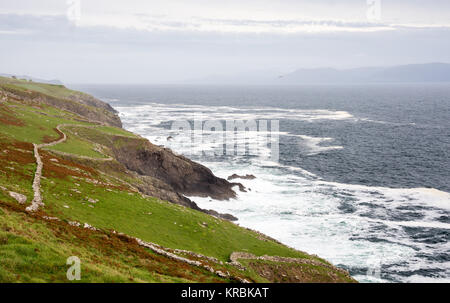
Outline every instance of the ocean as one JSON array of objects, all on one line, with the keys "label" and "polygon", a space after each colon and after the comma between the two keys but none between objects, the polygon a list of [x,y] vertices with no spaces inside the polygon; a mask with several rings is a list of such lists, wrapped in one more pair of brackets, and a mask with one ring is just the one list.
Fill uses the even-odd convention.
[{"label": "ocean", "polygon": [[[207,198],[189,197],[201,207],[232,214],[238,218],[237,224],[263,232],[294,248],[318,255],[347,270],[360,282],[450,282],[450,84],[373,84],[368,85],[254,86],[210,86],[82,85],[75,87],[90,93],[109,103],[119,112],[125,128],[146,137],[155,144],[165,146],[180,154],[184,154],[208,167],[218,176],[225,178],[235,173],[240,175],[253,174],[256,178],[252,180],[237,179],[249,190],[239,193],[236,200],[218,201]],[[216,121],[237,120],[279,120],[278,141],[279,159],[267,159],[261,151],[235,155],[212,155],[209,151],[222,147],[207,139],[210,134],[205,132],[206,140],[196,140],[193,144],[185,143],[185,133],[170,129],[174,121],[191,121],[195,119]],[[257,139],[268,134],[254,131],[252,138]],[[237,138],[245,143],[245,135]]]}]

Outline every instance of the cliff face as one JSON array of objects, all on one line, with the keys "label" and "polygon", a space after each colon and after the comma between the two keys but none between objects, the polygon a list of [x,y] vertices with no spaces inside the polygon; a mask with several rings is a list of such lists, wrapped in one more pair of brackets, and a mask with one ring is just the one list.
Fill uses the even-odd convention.
[{"label": "cliff face", "polygon": [[[138,185],[139,190],[145,194],[195,209],[200,210],[197,205],[185,196],[193,196],[210,197],[215,199],[224,200],[233,198],[237,195],[232,188],[237,183],[231,183],[224,179],[217,177],[206,167],[174,153],[171,150],[154,145],[144,138],[135,137],[113,136],[115,135],[89,137],[89,134],[85,134],[87,139],[107,147],[116,161],[123,165],[126,169],[139,175],[143,184]],[[121,128],[122,124],[117,112],[108,104],[92,96],[80,92],[69,90],[61,85],[46,85],[35,83],[26,83],[4,78],[2,77],[1,90],[5,97],[19,100],[35,104],[44,104],[75,113],[88,121]],[[213,211],[205,211],[218,216],[223,216]],[[235,219],[234,217],[227,215],[227,219]]]},{"label": "cliff face", "polygon": [[[32,103],[43,104],[49,105],[57,108],[75,113],[90,121],[95,121],[104,124],[122,128],[122,123],[115,110],[108,104],[104,102],[86,94],[70,90],[61,85],[45,85],[33,83],[27,85],[20,83],[23,86],[18,86],[13,80],[2,78],[1,80],[0,87],[5,97]],[[35,90],[37,86],[40,90]],[[15,84],[14,86],[10,84]]]},{"label": "cliff face", "polygon": [[[68,251],[83,250],[83,263],[92,275],[83,274],[83,282],[99,282],[102,274],[107,282],[152,282],[185,281],[209,282],[199,274],[206,273],[221,278],[223,282],[354,282],[349,276],[322,259],[290,248],[266,236],[204,213],[230,220],[236,219],[229,215],[223,215],[211,210],[203,210],[183,195],[210,196],[219,199],[227,199],[236,196],[231,186],[238,185],[217,177],[207,168],[169,150],[153,145],[147,140],[120,128],[106,125],[120,125],[120,120],[115,112],[100,100],[78,95],[62,86],[0,78],[0,220],[5,227],[0,235],[1,245],[8,254],[2,254],[0,282],[29,281],[67,282],[66,269],[48,274],[48,266],[65,265]],[[31,258],[24,258],[23,250],[39,252]],[[25,245],[17,246],[17,241],[7,239],[18,239]],[[193,275],[190,279],[186,276],[191,270]],[[143,278],[137,273],[143,268]]]},{"label": "cliff face", "polygon": [[103,109],[114,114],[118,113],[108,104],[90,95],[83,93],[79,92],[75,92],[68,96],[68,99],[89,106],[100,109]]},{"label": "cliff face", "polygon": [[212,210],[200,209],[197,204],[185,196],[194,196],[211,197],[215,199],[224,200],[237,196],[232,187],[236,185],[243,187],[237,183],[231,183],[226,180],[217,177],[206,167],[174,153],[171,150],[154,145],[146,139],[139,137],[129,137],[121,135],[107,134],[99,135],[85,128],[78,128],[75,132],[80,137],[105,147],[113,158],[115,162],[102,162],[94,161],[88,165],[105,172],[127,174],[140,181],[133,184],[141,193],[217,216],[229,220],[236,220],[236,218],[228,214],[220,214]]},{"label": "cliff face", "polygon": [[61,102],[61,100],[56,98],[45,96],[39,95],[41,96],[32,96],[34,101],[43,103],[65,110],[76,113],[90,121],[95,121],[104,124],[117,127],[123,127],[120,119],[113,109],[109,109],[105,106],[106,107],[98,107],[91,105],[87,105],[78,101],[74,101],[71,99],[69,99],[65,102]]},{"label": "cliff face", "polygon": [[116,142],[112,145],[112,149],[117,160],[125,165],[128,169],[136,172],[141,175],[150,176],[166,183],[177,192],[190,196],[200,196],[204,197],[209,196],[214,199],[225,200],[236,197],[236,193],[232,189],[233,184],[221,178],[216,177],[209,168],[192,161],[186,157],[174,154],[171,150],[154,145],[148,141],[131,138],[120,138],[116,137]]}]

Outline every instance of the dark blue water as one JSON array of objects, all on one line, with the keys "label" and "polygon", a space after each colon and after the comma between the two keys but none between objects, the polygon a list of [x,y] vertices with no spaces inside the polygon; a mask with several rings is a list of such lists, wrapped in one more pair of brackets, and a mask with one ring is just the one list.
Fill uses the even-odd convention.
[{"label": "dark blue water", "polygon": [[280,120],[280,130],[315,137],[327,137],[334,138],[333,145],[343,146],[344,149],[312,156],[306,155],[291,142],[293,138],[285,137],[281,138],[280,161],[284,164],[299,166],[330,181],[376,186],[399,187],[428,187],[450,192],[450,84],[398,85],[322,86],[286,86],[270,87],[252,86],[248,87],[186,86],[83,86],[82,89],[107,100],[118,99],[128,104],[145,104],[150,101],[156,103],[216,106],[251,107],[270,107],[290,109],[323,109],[347,112],[360,119],[356,121],[326,121],[314,123],[298,120]]},{"label": "dark blue water", "polygon": [[[196,199],[200,206],[234,214],[240,219],[240,224],[260,230],[294,247],[318,254],[347,269],[361,281],[450,281],[450,275],[450,88],[450,84],[397,84],[393,85],[318,86],[283,86],[275,87],[247,86],[84,86],[75,87],[109,102],[121,112],[125,128],[138,132],[158,144],[166,144],[170,122],[179,119],[191,120],[194,113],[202,112],[214,119],[234,119],[241,116],[257,119],[276,119],[280,121],[280,153],[279,166],[260,164],[249,157],[237,157],[213,161],[200,157],[193,157],[224,178],[234,172],[253,173],[259,177],[253,181],[243,181],[244,185],[254,189],[251,193],[241,194],[236,202],[228,203]],[[181,146],[170,146],[178,152],[183,152]]]}]

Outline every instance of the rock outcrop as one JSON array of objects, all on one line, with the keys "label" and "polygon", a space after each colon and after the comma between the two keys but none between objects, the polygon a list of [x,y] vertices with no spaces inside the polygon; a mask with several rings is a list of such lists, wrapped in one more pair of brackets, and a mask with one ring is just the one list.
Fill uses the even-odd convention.
[{"label": "rock outcrop", "polygon": [[[86,138],[93,142],[107,146],[112,153],[113,158],[106,159],[117,161],[129,171],[137,173],[143,182],[135,187],[142,193],[205,212],[229,220],[237,220],[231,215],[218,213],[212,210],[204,210],[199,208],[196,203],[185,196],[209,197],[220,200],[225,200],[237,197],[232,187],[238,185],[241,191],[246,191],[240,183],[231,183],[224,179],[216,177],[208,168],[185,157],[174,153],[169,149],[154,145],[145,139],[132,137],[110,135],[98,138]],[[63,87],[64,92],[57,93],[49,89],[47,94],[36,91],[16,89],[6,86],[2,88],[2,93],[9,98],[36,104],[45,104],[74,113],[80,116],[80,120],[86,120],[90,122],[122,128],[122,123],[116,111],[108,104],[89,95],[79,92],[68,90]],[[37,189],[42,167],[38,165],[40,160],[38,152],[35,150],[38,166],[35,181],[35,196],[29,210],[37,210],[42,203]],[[50,144],[57,144],[59,140]],[[43,145],[34,147],[39,149]],[[90,160],[84,157],[84,161]]]},{"label": "rock outcrop", "polygon": [[226,179],[228,180],[240,179],[244,179],[251,180],[256,179],[256,177],[255,176],[250,174],[246,174],[245,176],[234,174],[233,174]]},{"label": "rock outcrop", "polygon": [[232,221],[238,220],[237,218],[229,214],[224,214],[211,210],[201,209],[196,203],[175,190],[172,186],[161,180],[151,176],[139,174],[137,172],[127,169],[124,164],[116,161],[108,162],[96,161],[96,163],[92,162],[90,165],[102,171],[108,172],[115,171],[124,173],[140,180],[141,181],[135,184],[134,185],[139,192],[145,195],[154,197],[190,208],[224,219]]},{"label": "rock outcrop", "polygon": [[169,149],[154,145],[147,140],[131,138],[115,137],[115,140],[120,140],[120,142],[116,142],[111,146],[116,159],[130,170],[137,172],[141,175],[153,177],[166,183],[178,193],[188,196],[210,197],[214,199],[225,200],[236,197],[236,194],[232,188],[235,184],[233,184],[224,179],[216,177],[208,168],[185,157],[174,153]]}]

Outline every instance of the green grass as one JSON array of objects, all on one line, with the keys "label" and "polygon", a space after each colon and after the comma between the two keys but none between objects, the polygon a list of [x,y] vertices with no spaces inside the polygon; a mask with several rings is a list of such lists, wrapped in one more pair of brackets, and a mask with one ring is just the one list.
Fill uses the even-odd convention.
[{"label": "green grass", "polygon": [[68,126],[63,128],[68,137],[67,141],[61,144],[48,148],[49,149],[84,156],[95,158],[106,158],[106,156],[96,151],[94,142],[99,143],[103,143],[104,146],[109,144],[110,136],[121,136],[131,138],[139,138],[139,137],[125,130],[114,127],[107,126],[85,127]]},{"label": "green grass", "polygon": [[282,283],[293,282],[298,282],[300,281],[310,283],[340,283],[345,282],[350,283],[354,283],[357,281],[339,271],[321,266],[310,264],[289,263],[285,262],[279,262],[264,260],[240,260],[240,263],[248,269],[249,276],[259,277],[257,282],[263,282],[264,278],[259,275],[269,272],[271,276],[269,280],[272,282]]},{"label": "green grass", "polygon": [[[6,167],[2,168],[0,175],[0,185],[4,187],[9,191],[17,192],[26,196],[29,203],[33,197],[33,193],[31,188],[33,179],[34,173],[36,166],[35,164],[29,164],[25,166],[21,165],[17,163],[9,163]],[[0,191],[0,199],[8,201],[16,201],[9,196],[8,192]],[[24,175],[18,175],[19,172]],[[1,161],[0,165],[4,165]],[[14,170],[10,169],[14,167]]]},{"label": "green grass", "polygon": [[108,158],[105,155],[95,150],[95,144],[86,140],[84,140],[68,132],[64,128],[62,129],[66,134],[68,139],[64,142],[53,146],[47,147],[44,149],[58,151],[71,154],[93,158],[97,158],[101,159]]},{"label": "green grass", "polygon": [[56,85],[31,82],[24,80],[17,80],[9,78],[0,77],[0,92],[5,91],[21,98],[27,99],[27,102],[33,102],[29,100],[39,100],[39,103],[47,104],[65,110],[78,113],[85,117],[96,120],[107,121],[111,123],[117,123],[118,120],[115,114],[107,108],[103,106],[101,102],[90,96],[84,93],[68,89],[62,85]]},{"label": "green grass", "polygon": [[117,128],[118,127],[102,126],[98,126],[100,127],[96,127],[95,130],[112,135],[116,135],[134,138],[139,138],[139,136],[123,129]]},{"label": "green grass", "polygon": [[0,137],[0,186],[4,187],[5,191],[0,188],[0,198],[4,201],[17,202],[7,193],[10,191],[16,192],[27,196],[28,202],[32,199],[33,195],[32,188],[31,188],[36,167],[31,145],[20,148],[14,145],[14,141],[1,136]]},{"label": "green grass", "polygon": [[36,82],[32,82],[25,80],[19,79],[15,79],[4,77],[0,77],[0,85],[4,85],[25,91],[27,90],[34,91],[46,94],[54,97],[61,98],[66,98],[76,93],[75,91],[70,90],[66,88],[62,85],[48,84]]},{"label": "green grass", "polygon": [[[267,255],[313,259],[325,263],[322,259],[287,247],[274,241],[261,239],[259,235],[225,220],[218,219],[200,212],[151,197],[144,197],[134,192],[115,179],[78,164],[94,161],[75,157],[106,158],[103,154],[96,151],[94,142],[105,146],[105,152],[110,147],[129,143],[130,138],[141,138],[120,128],[102,126],[78,121],[79,117],[72,113],[49,106],[32,104],[10,100],[0,107],[0,117],[7,118],[13,116],[20,121],[21,125],[0,123],[0,184],[6,191],[0,189],[0,207],[3,202],[18,206],[17,202],[6,192],[10,190],[27,195],[29,204],[33,196],[31,186],[36,165],[30,143],[42,143],[51,139],[56,140],[58,136],[54,129],[61,124],[77,124],[81,127],[67,126],[62,129],[69,136],[66,142],[50,147],[50,151],[41,152],[44,163],[42,190],[45,205],[42,210],[50,216],[55,216],[63,220],[84,223],[106,230],[113,230],[167,247],[188,250],[227,261],[231,253],[237,251],[248,252],[258,256]],[[148,265],[144,259],[130,248],[124,248],[115,253],[111,246],[98,246],[102,239],[85,235],[81,236],[61,225],[51,226],[19,212],[3,209],[0,214],[0,281],[42,282],[47,281],[65,281],[66,257],[72,255],[81,255],[86,262],[86,274],[83,279],[92,282],[109,282],[148,281],[153,282],[210,281],[214,279],[211,274],[188,268],[181,272],[176,269],[179,265],[160,260]],[[1,86],[10,85],[63,97],[67,89],[56,86],[0,79]],[[126,174],[119,169],[111,173],[116,177],[131,183],[137,183],[132,174]],[[268,282],[254,272],[248,271],[248,275],[255,281]],[[74,155],[72,163],[66,155],[50,154],[52,150]],[[110,167],[113,171],[116,166],[111,163]],[[138,149],[141,141],[135,142]]]},{"label": "green grass", "polygon": [[[53,179],[45,180],[43,184],[43,192],[46,197],[47,211],[52,215],[71,220],[88,223],[99,228],[112,229],[171,248],[186,249],[227,261],[232,251],[245,251],[260,255],[264,254],[297,257],[312,257],[271,241],[263,241],[253,232],[241,228],[230,222],[218,219],[197,211],[153,198],[143,198],[139,194],[116,190],[110,191],[104,188],[79,180],[73,181],[68,178],[64,180]],[[98,200],[95,204],[88,202],[86,198]],[[81,191],[81,195],[71,190]],[[201,227],[204,222],[209,226]],[[67,191],[60,191],[63,187]],[[64,208],[65,204],[71,208]]]},{"label": "green grass", "polygon": [[[265,254],[298,257],[309,257],[305,254],[288,248],[275,242],[259,240],[256,234],[241,228],[230,222],[217,219],[203,213],[189,209],[153,198],[145,199],[136,194],[131,195],[124,191],[110,191],[92,184],[68,178],[51,178],[42,180],[43,192],[47,210],[50,215],[56,215],[66,219],[89,223],[100,228],[112,229],[169,247],[191,250],[227,261],[232,251],[246,251],[259,255]],[[111,127],[87,128],[82,127],[67,127],[71,132],[65,131],[68,136],[68,141],[49,148],[60,151],[90,157],[103,157],[96,152],[92,143],[74,134],[93,136],[97,139],[103,138],[107,139],[106,133],[123,135],[127,133]],[[17,127],[9,131],[16,133],[15,139],[27,142],[36,142],[35,138],[41,138],[54,132],[53,128],[62,123],[71,123],[70,120],[47,116],[43,117],[32,111],[26,110],[26,105],[16,107],[15,111],[22,113],[27,126]],[[86,201],[86,197],[100,200],[94,205]],[[69,189],[79,189],[83,194],[79,195]],[[207,228],[200,226],[204,221],[208,224]],[[68,205],[69,209],[62,207]],[[76,182],[80,187],[75,186]]]},{"label": "green grass", "polygon": [[[73,120],[73,115],[63,111],[57,110],[47,105],[37,109],[26,105],[15,102],[7,102],[8,108],[12,113],[16,119],[22,120],[23,126],[19,126],[0,123],[0,133],[10,138],[20,141],[39,144],[44,142],[44,137],[47,136],[57,139],[58,135],[54,130],[59,124],[70,123],[76,123],[82,125],[86,125],[87,123],[80,122]],[[0,114],[7,114],[4,108],[0,108]]]},{"label": "green grass", "polygon": [[[119,148],[124,145],[130,143],[130,139],[137,139],[136,142],[142,142],[143,145],[145,139],[138,136],[123,130],[113,127],[103,126],[87,128],[89,127],[73,127],[67,128],[73,133],[77,133],[77,136],[86,140],[97,143],[110,148],[114,147]],[[139,144],[136,145],[139,146]]]},{"label": "green grass", "polygon": [[[4,124],[0,124],[0,133],[18,141],[33,143],[44,143],[45,138],[54,140],[58,139],[59,135],[55,130],[58,125],[65,124],[92,125],[88,123],[76,121],[74,115],[48,106],[44,106],[40,109],[33,109],[28,106],[15,102],[9,102],[9,108],[14,116],[23,122],[22,126]],[[70,133],[65,131],[67,138],[66,142],[47,148],[49,149],[73,154],[81,156],[85,156],[95,158],[106,158],[106,156],[95,150],[95,144],[86,140],[84,140]],[[6,113],[4,109],[0,108],[0,115],[3,110]],[[114,129],[112,126],[110,129]]]},{"label": "green grass", "polygon": [[0,282],[25,282],[29,283],[54,282],[72,282],[67,279],[66,274],[69,267],[66,263],[68,257],[77,256],[81,262],[81,280],[76,282],[98,282],[102,283],[115,282],[211,282],[226,281],[204,270],[175,262],[165,258],[155,255],[149,251],[123,242],[111,235],[107,235],[69,227],[63,222],[44,222],[23,213],[12,211],[0,205]]}]

